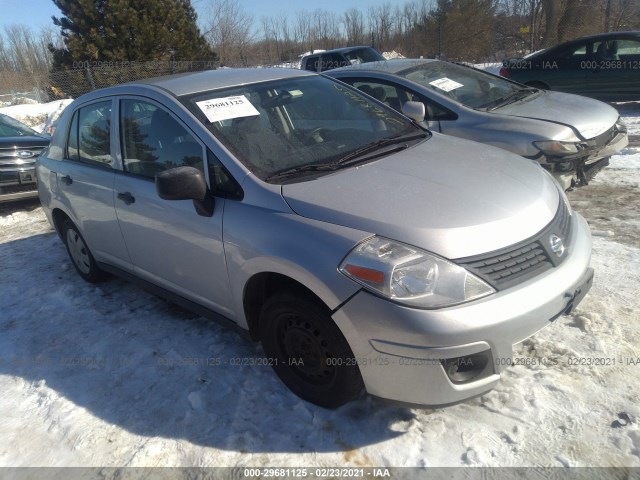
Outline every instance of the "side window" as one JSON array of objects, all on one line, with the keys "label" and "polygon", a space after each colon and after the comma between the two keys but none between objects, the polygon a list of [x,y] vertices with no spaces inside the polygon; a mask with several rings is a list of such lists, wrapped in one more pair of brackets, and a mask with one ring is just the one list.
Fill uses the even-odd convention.
[{"label": "side window", "polygon": [[321,66],[321,71],[324,71],[341,67],[347,66],[351,64],[345,57],[338,53],[330,53],[322,55]]},{"label": "side window", "polygon": [[201,144],[175,119],[166,111],[149,102],[128,99],[121,101],[120,111],[121,146],[124,171],[141,176],[152,178],[158,173],[165,170],[181,166],[192,166],[204,172],[203,150]]},{"label": "side window", "polygon": [[377,82],[367,80],[369,81],[347,81],[359,90],[373,97],[383,103],[400,112],[402,104],[407,101],[406,99],[406,95],[403,96],[403,91],[397,87],[386,84],[382,82]]},{"label": "side window", "polygon": [[637,57],[640,56],[640,41],[628,39],[614,41],[608,42],[611,44],[611,48],[616,50],[616,53],[621,56],[633,56]]},{"label": "side window", "polygon": [[106,101],[89,105],[81,108],[75,112],[71,124],[67,144],[67,159],[106,166],[110,166],[112,161],[110,142],[111,101]]},{"label": "side window", "polygon": [[78,111],[75,111],[71,123],[70,129],[68,134],[67,147],[67,151],[65,157],[71,160],[79,161],[78,140]]},{"label": "side window", "polygon": [[318,56],[314,56],[312,57],[308,57],[305,61],[305,69],[310,71],[314,71],[314,72],[318,70],[318,65],[320,57]]},{"label": "side window", "polygon": [[542,68],[553,68],[549,65],[556,64],[565,67],[571,67],[578,65],[590,55],[593,47],[591,43],[583,44],[575,45],[555,51],[549,52],[548,56],[542,59],[542,63],[547,66]]},{"label": "side window", "polygon": [[408,101],[422,102],[425,106],[426,120],[457,120],[457,115],[439,104],[429,99],[410,90],[397,85],[390,85],[383,82],[361,81],[353,81],[353,78],[346,81],[365,93],[370,95],[398,111],[402,112],[402,105]]}]

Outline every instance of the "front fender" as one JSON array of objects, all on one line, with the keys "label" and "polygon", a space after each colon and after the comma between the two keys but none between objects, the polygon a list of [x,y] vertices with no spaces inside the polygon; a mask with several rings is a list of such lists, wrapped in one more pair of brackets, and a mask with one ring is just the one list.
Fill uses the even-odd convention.
[{"label": "front fender", "polygon": [[243,299],[246,284],[255,275],[261,273],[277,273],[293,279],[311,290],[332,310],[336,308],[361,288],[339,272],[338,267],[345,256],[357,243],[371,235],[371,233],[306,218],[293,213],[270,211],[254,206],[229,201],[225,208],[224,245],[231,290],[238,323],[241,327],[248,328]]}]

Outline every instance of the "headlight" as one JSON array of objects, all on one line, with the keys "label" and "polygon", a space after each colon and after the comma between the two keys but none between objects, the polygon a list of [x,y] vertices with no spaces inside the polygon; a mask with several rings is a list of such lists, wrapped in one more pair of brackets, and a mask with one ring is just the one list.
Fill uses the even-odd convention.
[{"label": "headlight", "polygon": [[544,153],[551,156],[565,156],[577,154],[584,148],[580,143],[556,141],[553,141],[541,141],[533,142],[533,145],[538,149]]},{"label": "headlight", "polygon": [[366,288],[389,299],[406,305],[424,308],[432,308],[449,306],[477,299],[496,292],[491,286],[463,268],[437,256],[417,248],[381,237],[375,236],[354,247],[341,264],[338,270]]}]

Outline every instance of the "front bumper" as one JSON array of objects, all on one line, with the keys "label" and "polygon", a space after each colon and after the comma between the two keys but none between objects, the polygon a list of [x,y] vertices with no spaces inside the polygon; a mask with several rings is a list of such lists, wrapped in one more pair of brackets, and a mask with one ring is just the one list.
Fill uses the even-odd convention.
[{"label": "front bumper", "polygon": [[11,201],[27,198],[34,198],[38,196],[35,171],[35,167],[32,165],[23,167],[3,168],[0,169],[0,202]]},{"label": "front bumper", "polygon": [[[378,397],[406,403],[425,405],[442,405],[458,402],[484,393],[493,388],[500,378],[501,373],[511,362],[513,346],[548,325],[560,315],[575,307],[589,289],[592,271],[589,267],[591,252],[591,242],[589,228],[585,220],[576,212],[572,216],[573,228],[566,259],[558,266],[533,279],[480,300],[454,307],[432,310],[423,310],[401,306],[362,290],[333,314],[333,318],[350,344],[368,392]],[[486,359],[486,364],[471,378],[452,375],[451,364],[462,359]]]},{"label": "front bumper", "polygon": [[628,136],[626,131],[620,131],[610,141],[601,147],[593,146],[588,149],[588,153],[583,153],[582,156],[576,157],[549,158],[544,156],[538,159],[546,170],[550,171],[564,190],[577,186],[588,185],[589,181],[595,176],[595,174],[607,166],[611,156],[619,152],[628,145]]}]

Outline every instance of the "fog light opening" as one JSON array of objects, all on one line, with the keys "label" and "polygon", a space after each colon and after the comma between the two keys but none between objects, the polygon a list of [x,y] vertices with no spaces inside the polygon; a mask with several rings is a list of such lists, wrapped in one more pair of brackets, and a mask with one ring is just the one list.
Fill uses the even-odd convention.
[{"label": "fog light opening", "polygon": [[462,384],[483,378],[491,374],[490,370],[491,364],[491,352],[489,350],[471,355],[441,360],[441,363],[450,381],[455,384]]}]

